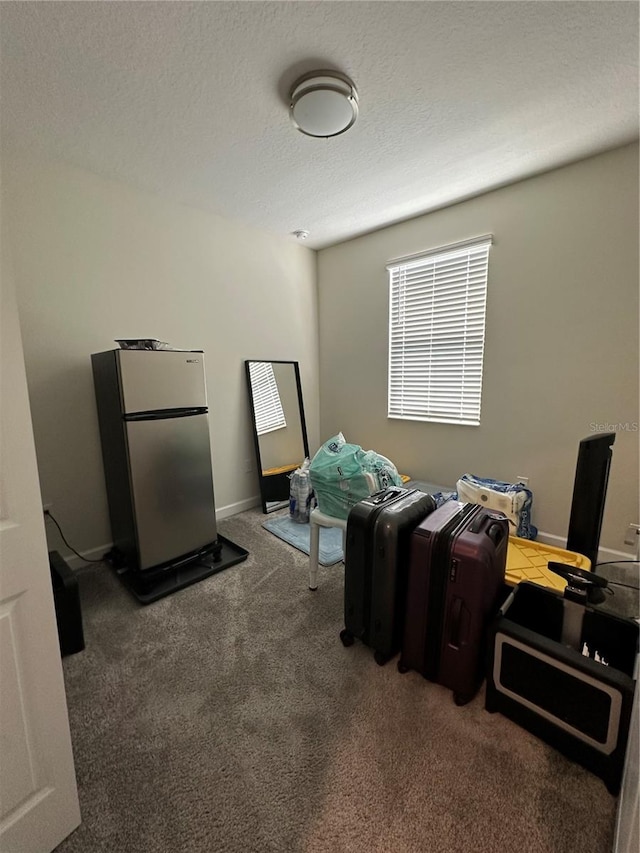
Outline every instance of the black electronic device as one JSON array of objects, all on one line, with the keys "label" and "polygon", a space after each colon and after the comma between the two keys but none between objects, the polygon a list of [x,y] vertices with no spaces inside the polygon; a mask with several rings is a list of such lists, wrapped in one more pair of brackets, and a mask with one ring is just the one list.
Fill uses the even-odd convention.
[{"label": "black electronic device", "polygon": [[[611,793],[617,794],[620,786],[637,675],[636,666],[639,626],[635,621],[616,616],[557,592],[528,582],[522,582],[512,592],[501,608],[489,636],[489,658],[485,708],[491,712],[499,711],[602,778]],[[584,597],[589,589],[602,590],[601,579],[595,576],[586,581],[581,570],[565,567]]]},{"label": "black electronic device", "polygon": [[[499,711],[602,778],[611,794],[619,793],[638,672],[639,625],[635,620],[621,618],[593,607],[605,600],[606,578],[570,565],[549,561],[548,568],[568,582],[563,594],[528,582],[519,583],[502,606],[489,635],[489,659],[485,708],[491,712]],[[580,442],[566,549],[586,556],[595,570],[615,433],[593,435]]]},{"label": "black electronic device", "polygon": [[61,656],[67,656],[84,650],[85,646],[78,582],[77,578],[66,562],[57,551],[49,551],[49,558],[57,626]]},{"label": "black electronic device", "polygon": [[565,599],[576,601],[580,603],[599,604],[605,600],[604,589],[608,587],[608,582],[606,578],[571,565],[550,561],[547,568],[565,579],[567,583],[564,594]]},{"label": "black electronic device", "polygon": [[604,433],[592,435],[580,441],[575,476],[566,549],[589,557],[593,569],[597,563],[598,552],[610,466],[612,457],[612,446],[615,441],[615,433]]}]

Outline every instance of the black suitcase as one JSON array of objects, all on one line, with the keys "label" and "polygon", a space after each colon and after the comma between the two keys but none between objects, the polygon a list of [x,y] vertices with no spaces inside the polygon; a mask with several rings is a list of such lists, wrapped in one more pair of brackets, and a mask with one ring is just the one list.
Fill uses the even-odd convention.
[{"label": "black suitcase", "polygon": [[347,522],[345,557],[345,591],[344,598],[345,628],[340,635],[343,645],[350,646],[356,637],[373,649],[376,662],[381,666],[398,652],[401,644],[406,600],[406,587],[409,539],[412,531],[419,522],[435,509],[435,502],[432,496],[420,491],[393,487],[374,494],[358,502],[350,511]]},{"label": "black suitcase", "polygon": [[507,592],[504,584],[508,541],[508,520],[502,513],[489,511],[478,505],[449,501],[422,521],[411,535],[406,617],[401,657],[397,666],[400,671],[416,670],[429,679],[453,689],[455,704],[464,705],[474,697],[484,677],[485,652],[489,626]]}]

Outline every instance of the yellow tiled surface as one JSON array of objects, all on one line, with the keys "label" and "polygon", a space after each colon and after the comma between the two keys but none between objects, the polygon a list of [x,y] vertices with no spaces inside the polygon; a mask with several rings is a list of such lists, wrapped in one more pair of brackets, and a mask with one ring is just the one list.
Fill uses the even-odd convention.
[{"label": "yellow tiled surface", "polygon": [[591,566],[589,559],[582,555],[549,545],[515,537],[510,536],[507,555],[506,582],[513,585],[525,580],[563,592],[567,582],[546,567],[550,561],[568,564],[586,570],[590,570]]},{"label": "yellow tiled surface", "polygon": [[268,469],[262,469],[262,476],[270,476],[293,471],[302,463],[296,463]]}]

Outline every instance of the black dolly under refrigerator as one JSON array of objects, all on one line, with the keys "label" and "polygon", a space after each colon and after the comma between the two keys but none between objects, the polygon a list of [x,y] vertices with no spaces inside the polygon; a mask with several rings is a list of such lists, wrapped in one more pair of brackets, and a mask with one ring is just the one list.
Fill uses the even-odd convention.
[{"label": "black dolly under refrigerator", "polygon": [[116,349],[91,355],[113,544],[112,561],[139,600],[148,603],[245,558],[248,553],[217,533],[203,352],[193,351]]}]

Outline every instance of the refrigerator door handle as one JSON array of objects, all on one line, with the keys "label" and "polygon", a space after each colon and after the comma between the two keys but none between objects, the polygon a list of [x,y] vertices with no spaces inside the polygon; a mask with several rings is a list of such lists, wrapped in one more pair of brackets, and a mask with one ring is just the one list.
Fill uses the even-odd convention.
[{"label": "refrigerator door handle", "polygon": [[124,421],[141,421],[162,420],[172,418],[189,417],[208,413],[207,407],[195,407],[193,408],[186,408],[166,409],[151,411],[132,413],[123,416]]}]

